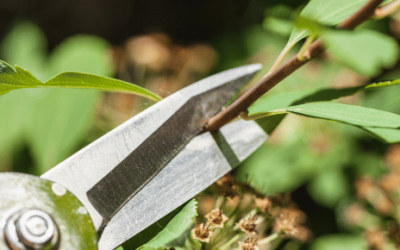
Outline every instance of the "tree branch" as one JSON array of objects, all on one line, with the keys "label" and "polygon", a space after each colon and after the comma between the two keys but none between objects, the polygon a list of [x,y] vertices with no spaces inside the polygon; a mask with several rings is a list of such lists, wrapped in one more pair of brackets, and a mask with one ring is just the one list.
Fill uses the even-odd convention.
[{"label": "tree branch", "polygon": [[[268,91],[299,68],[315,57],[322,53],[325,49],[320,38],[309,46],[307,51],[301,56],[304,60],[299,60],[299,55],[294,56],[276,70],[264,76],[259,82],[225,109],[209,120],[205,128],[206,131],[215,131],[238,116],[242,112],[247,112],[247,108]],[[369,19],[373,15],[375,10],[384,0],[370,0],[361,8],[337,26],[337,28],[344,29],[353,29],[363,22]]]},{"label": "tree branch", "polygon": [[374,11],[374,18],[378,18],[380,19],[392,14],[400,8],[400,0],[395,0],[378,8]]}]

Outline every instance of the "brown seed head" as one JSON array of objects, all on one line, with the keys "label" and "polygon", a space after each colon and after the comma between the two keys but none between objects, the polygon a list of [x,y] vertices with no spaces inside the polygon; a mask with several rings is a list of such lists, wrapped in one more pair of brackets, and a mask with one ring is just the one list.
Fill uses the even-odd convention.
[{"label": "brown seed head", "polygon": [[205,216],[208,219],[208,223],[213,226],[217,227],[224,228],[224,222],[228,220],[229,218],[223,214],[221,210],[218,208],[217,208],[213,210]]},{"label": "brown seed head", "polygon": [[366,238],[368,245],[368,249],[371,250],[384,250],[386,246],[387,242],[387,239],[384,233],[378,228],[372,228],[374,229],[369,229],[365,232],[364,237]]},{"label": "brown seed head", "polygon": [[384,176],[383,176],[379,182],[380,187],[387,192],[389,192],[390,193],[400,189],[400,173],[394,172],[392,172],[388,174]]},{"label": "brown seed head", "polygon": [[387,196],[387,195],[383,193],[379,193],[381,194],[373,201],[373,204],[372,204],[377,212],[378,213],[382,215],[387,216],[391,214],[394,209],[394,206],[392,202]]},{"label": "brown seed head", "polygon": [[313,237],[311,230],[306,227],[302,226],[297,226],[289,233],[291,234],[287,236],[295,240],[303,243],[307,243],[312,241]]},{"label": "brown seed head", "polygon": [[256,219],[257,221],[258,216],[256,215],[252,216],[250,216],[247,220],[243,219],[240,220],[239,223],[236,223],[240,228],[242,231],[248,234],[257,234],[255,230],[256,225],[255,224]]},{"label": "brown seed head", "polygon": [[258,207],[265,213],[269,213],[272,205],[272,202],[268,196],[267,196],[263,198],[256,198],[255,202],[257,207]]},{"label": "brown seed head", "polygon": [[257,244],[257,239],[251,238],[249,238],[244,241],[245,242],[239,242],[238,240],[239,248],[241,250],[259,250],[259,247],[255,244]]},{"label": "brown seed head", "polygon": [[356,192],[359,198],[363,199],[369,202],[375,209],[379,214],[387,216],[391,214],[393,210],[393,204],[387,195],[374,181],[368,178],[361,178],[355,181],[355,186]]},{"label": "brown seed head", "polygon": [[273,203],[274,204],[278,206],[285,207],[291,206],[293,203],[292,199],[291,201],[291,197],[290,193],[280,193],[282,194],[278,194],[270,198]]},{"label": "brown seed head", "polygon": [[369,197],[374,194],[373,193],[375,188],[375,183],[369,178],[363,177],[365,178],[360,178],[356,180],[354,184],[356,193],[359,198],[361,199],[368,200],[368,196]]},{"label": "brown seed head", "polygon": [[221,192],[224,196],[232,199],[238,195],[239,188],[238,187],[236,184],[235,180],[231,174],[229,173],[219,179],[216,183],[219,188]]},{"label": "brown seed head", "polygon": [[233,177],[229,172],[228,174],[227,174],[223,176],[215,182],[219,186],[224,186],[226,185],[231,186],[235,184],[235,181]]},{"label": "brown seed head", "polygon": [[276,233],[284,233],[284,234],[289,236],[293,234],[293,229],[294,231],[297,226],[306,222],[306,215],[301,211],[297,209],[293,208],[286,208],[281,211],[281,212],[278,218],[275,219],[274,228],[273,228]]},{"label": "brown seed head", "polygon": [[212,236],[214,232],[210,230],[210,225],[209,225],[205,223],[201,223],[191,230],[193,239],[197,239],[204,242],[209,243],[210,239]]},{"label": "brown seed head", "polygon": [[357,203],[350,205],[349,207],[345,209],[344,214],[345,221],[350,225],[359,225],[364,219],[366,214],[364,208],[359,204],[355,204]]},{"label": "brown seed head", "polygon": [[386,162],[392,170],[392,171],[399,172],[400,172],[400,144],[396,144],[389,147],[385,155],[385,158]]}]

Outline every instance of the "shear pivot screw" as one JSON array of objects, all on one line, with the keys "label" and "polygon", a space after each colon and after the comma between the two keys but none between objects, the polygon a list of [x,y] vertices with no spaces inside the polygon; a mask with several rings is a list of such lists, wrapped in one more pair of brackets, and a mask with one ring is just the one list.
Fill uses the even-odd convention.
[{"label": "shear pivot screw", "polygon": [[57,240],[58,236],[57,228],[53,220],[50,215],[40,210],[36,209],[30,209],[19,213],[13,214],[8,220],[5,228],[4,229],[7,242],[12,249],[37,249],[39,250],[54,244]]}]

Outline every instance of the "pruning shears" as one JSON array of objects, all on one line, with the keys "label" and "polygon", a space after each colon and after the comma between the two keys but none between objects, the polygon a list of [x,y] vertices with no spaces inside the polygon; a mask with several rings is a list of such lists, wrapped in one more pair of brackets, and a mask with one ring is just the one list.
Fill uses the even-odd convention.
[{"label": "pruning shears", "polygon": [[207,120],[219,112],[249,79],[260,70],[261,65],[253,64],[225,71],[199,81],[173,94],[140,113],[68,158],[41,176],[13,173],[0,173],[0,249],[90,249],[109,250],[114,249],[183,204],[230,171],[264,143],[268,136],[255,122],[240,120],[227,124],[214,133],[202,132]]}]

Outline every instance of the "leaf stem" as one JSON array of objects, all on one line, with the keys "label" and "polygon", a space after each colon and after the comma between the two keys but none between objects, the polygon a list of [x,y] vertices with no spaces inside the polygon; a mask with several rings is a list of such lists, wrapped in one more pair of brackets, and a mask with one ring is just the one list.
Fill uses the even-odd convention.
[{"label": "leaf stem", "polygon": [[246,121],[254,120],[269,116],[277,115],[281,114],[285,114],[290,113],[283,109],[278,109],[273,111],[259,114],[250,116],[248,116],[248,112],[246,111],[244,111],[239,114],[240,118]]},{"label": "leaf stem", "polygon": [[[309,61],[325,51],[325,49],[320,38],[309,45],[308,50],[310,58],[302,61],[298,59],[298,55],[296,55],[289,60],[274,71],[266,75],[256,84],[249,90],[222,111],[210,119],[209,119],[205,128],[206,131],[215,131],[238,116],[242,111],[246,111],[248,107],[256,101],[260,97],[280,82]],[[376,9],[384,0],[370,0],[362,7],[352,15],[337,26],[337,28],[346,29],[353,29],[371,17]]]},{"label": "leaf stem", "polygon": [[268,73],[268,74],[276,70],[283,60],[284,58],[293,47],[296,44],[292,42],[293,43],[287,43],[286,45],[279,55],[270,69]]},{"label": "leaf stem", "polygon": [[221,195],[219,196],[218,197],[215,204],[215,208],[221,208],[224,202],[225,198],[225,197]]},{"label": "leaf stem", "polygon": [[243,234],[244,233],[239,233],[233,237],[226,243],[219,248],[219,250],[225,250],[229,247],[234,243],[239,240],[239,239]]},{"label": "leaf stem", "polygon": [[307,59],[310,59],[310,54],[308,53],[306,53],[308,48],[313,41],[314,41],[315,37],[315,35],[309,35],[304,43],[301,48],[297,55],[298,55],[298,59],[301,61],[303,61]]},{"label": "leaf stem", "polygon": [[261,245],[269,243],[276,239],[280,237],[282,235],[279,233],[274,233],[269,236],[257,242],[258,245]]}]

